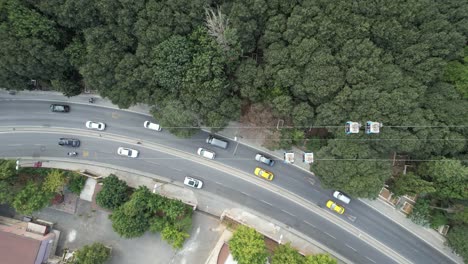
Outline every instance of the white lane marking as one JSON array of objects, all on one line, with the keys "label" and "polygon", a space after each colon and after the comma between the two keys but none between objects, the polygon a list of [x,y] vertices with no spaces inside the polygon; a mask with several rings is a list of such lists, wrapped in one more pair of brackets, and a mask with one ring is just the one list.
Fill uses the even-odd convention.
[{"label": "white lane marking", "polygon": [[182,172],[182,170],[175,168],[173,168],[174,170]]},{"label": "white lane marking", "polygon": [[219,185],[224,186],[222,183],[215,181],[215,183]]},{"label": "white lane marking", "polygon": [[291,216],[295,217],[297,216],[289,212],[282,209],[281,211],[282,211],[287,214],[291,215]]},{"label": "white lane marking", "polygon": [[366,256],[367,259],[374,263],[377,263],[375,261]]},{"label": "white lane marking", "polygon": [[9,144],[6,146],[22,146],[22,144]]},{"label": "white lane marking", "polygon": [[325,234],[333,238],[333,239],[337,239],[335,237],[328,233],[324,231],[323,231]]},{"label": "white lane marking", "polygon": [[314,228],[316,228],[316,226],[307,221],[303,220],[305,221],[302,221],[309,225],[313,227]]},{"label": "white lane marking", "polygon": [[345,245],[354,251],[356,252],[358,251],[349,245],[345,243]]},{"label": "white lane marking", "polygon": [[34,144],[34,146],[44,146],[41,144]]},{"label": "white lane marking", "polygon": [[161,165],[159,163],[147,160],[146,161],[146,162],[157,165]]},{"label": "white lane marking", "polygon": [[270,203],[265,201],[266,200],[261,200],[262,202],[271,206],[274,206]]},{"label": "white lane marking", "polygon": [[242,191],[241,192],[241,193],[247,196],[250,196],[248,194]]}]

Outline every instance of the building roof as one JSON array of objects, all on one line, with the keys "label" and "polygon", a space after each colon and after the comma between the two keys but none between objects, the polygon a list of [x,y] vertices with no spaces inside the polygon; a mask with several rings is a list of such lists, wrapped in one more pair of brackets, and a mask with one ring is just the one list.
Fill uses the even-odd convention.
[{"label": "building roof", "polygon": [[7,232],[0,230],[0,254],[2,263],[28,264],[33,264],[35,261],[40,247],[41,241],[32,238],[19,235]]}]

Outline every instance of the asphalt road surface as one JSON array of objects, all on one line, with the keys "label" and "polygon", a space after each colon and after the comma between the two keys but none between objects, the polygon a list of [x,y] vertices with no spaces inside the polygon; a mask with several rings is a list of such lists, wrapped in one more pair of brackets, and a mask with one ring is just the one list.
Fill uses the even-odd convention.
[{"label": "asphalt road surface", "polygon": [[[273,218],[315,239],[356,263],[394,263],[388,256],[346,231],[342,227],[303,207],[294,203],[277,193],[269,191],[254,184],[191,160],[183,159],[136,145],[120,143],[99,137],[100,132],[88,130],[89,136],[73,136],[73,134],[35,133],[0,133],[0,156],[9,157],[31,156],[36,157],[64,157],[70,149],[58,146],[57,141],[62,136],[79,138],[83,144],[77,150],[80,154],[80,159],[97,161],[126,167],[160,175],[181,182],[186,175],[191,175],[204,181],[205,190],[232,200]],[[227,151],[215,148],[205,143],[207,133],[201,132],[189,139],[176,138],[167,132],[156,132],[143,128],[143,121],[152,119],[145,115],[94,106],[71,104],[71,113],[52,113],[49,109],[50,102],[34,101],[0,101],[0,126],[29,127],[35,126],[53,129],[58,127],[87,130],[84,123],[89,120],[107,123],[107,129],[100,134],[110,133],[134,138],[136,142],[153,142],[196,155],[197,147],[204,147],[215,151],[217,155],[215,162],[227,165],[252,175],[255,167],[260,166],[275,173],[275,179],[270,184],[280,187],[311,202],[324,207],[325,202],[332,197],[333,190],[327,190],[320,187],[318,179],[306,172],[289,165],[278,162],[271,168],[255,161],[254,157],[257,151],[239,143],[234,156],[236,142],[231,142]],[[346,208],[346,214],[339,217],[371,236],[414,263],[456,263],[379,213],[357,200],[353,200]],[[136,159],[121,157],[116,154],[118,146],[127,146],[140,150],[140,157]],[[350,220],[349,216],[355,217],[354,221]]]}]

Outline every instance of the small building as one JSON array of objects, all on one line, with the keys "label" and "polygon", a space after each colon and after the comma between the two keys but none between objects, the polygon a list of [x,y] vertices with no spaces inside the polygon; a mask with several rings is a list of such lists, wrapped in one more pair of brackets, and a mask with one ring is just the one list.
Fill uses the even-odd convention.
[{"label": "small building", "polygon": [[55,233],[49,231],[49,227],[38,224],[25,222],[14,219],[4,217],[0,217],[0,262],[3,263],[28,264],[36,264],[47,263],[53,247],[55,237]]}]

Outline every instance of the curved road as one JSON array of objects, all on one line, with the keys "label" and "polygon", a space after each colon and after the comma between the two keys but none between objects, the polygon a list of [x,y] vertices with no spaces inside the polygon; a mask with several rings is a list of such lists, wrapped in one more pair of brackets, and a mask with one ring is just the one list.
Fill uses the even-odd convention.
[{"label": "curved road", "polygon": [[[233,153],[236,142],[232,142],[227,150],[216,149],[205,143],[207,133],[201,132],[189,139],[179,139],[166,132],[156,132],[144,129],[141,124],[150,117],[140,114],[88,105],[72,104],[70,113],[52,113],[49,109],[50,102],[14,100],[16,101],[0,101],[0,118],[1,126],[28,127],[37,126],[54,130],[55,127],[81,129],[89,136],[76,136],[72,133],[68,134],[30,133],[0,133],[0,156],[6,157],[35,156],[63,157],[68,150],[57,145],[57,139],[63,136],[79,138],[83,143],[78,152],[89,154],[82,158],[127,167],[181,181],[185,175],[190,174],[205,181],[205,190],[237,202],[271,217],[315,239],[356,263],[395,263],[390,258],[334,223],[299,205],[286,199],[277,193],[261,188],[257,185],[190,160],[182,159],[167,154],[131,144],[123,144],[110,140],[99,138],[99,132],[85,129],[84,123],[88,120],[101,121],[107,123],[107,129],[100,134],[106,135],[110,133],[135,138],[135,141],[153,142],[193,154],[201,146],[214,150],[217,154],[216,162],[232,167],[252,175],[253,169],[260,164],[253,159],[257,151],[239,143],[235,157]],[[346,208],[346,215],[338,217],[366,233],[400,254],[413,263],[456,263],[421,240],[359,201],[354,199]],[[274,182],[268,183],[287,190],[304,199],[321,206],[331,197],[332,190],[325,190],[320,187],[317,179],[310,174],[292,166],[277,162],[273,168],[269,168],[275,175]],[[116,148],[122,145],[141,150],[141,157],[137,159],[122,158],[116,155]]]}]

